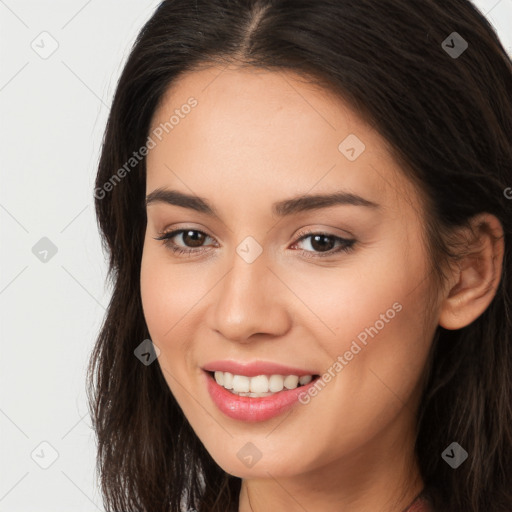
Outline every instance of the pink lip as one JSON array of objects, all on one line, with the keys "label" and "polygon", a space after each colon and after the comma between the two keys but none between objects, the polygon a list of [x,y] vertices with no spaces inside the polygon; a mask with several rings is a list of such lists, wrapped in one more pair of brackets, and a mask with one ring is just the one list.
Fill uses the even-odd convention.
[{"label": "pink lip", "polygon": [[276,363],[261,361],[256,361],[246,364],[242,364],[234,361],[224,360],[222,361],[215,361],[207,364],[202,368],[207,371],[216,371],[229,372],[233,374],[251,377],[261,375],[295,375],[299,376],[310,375],[316,375],[318,372],[286,366]]},{"label": "pink lip", "polygon": [[[209,373],[204,372],[208,391],[213,401],[222,413],[233,419],[249,422],[256,422],[268,420],[284,412],[296,404],[301,394],[307,392],[310,387],[316,383],[317,377],[306,385],[298,387],[292,390],[285,390],[266,397],[246,397],[236,395],[227,390],[222,386],[218,385],[214,378]],[[263,373],[255,373],[258,375]],[[286,375],[290,374],[285,372]]]}]

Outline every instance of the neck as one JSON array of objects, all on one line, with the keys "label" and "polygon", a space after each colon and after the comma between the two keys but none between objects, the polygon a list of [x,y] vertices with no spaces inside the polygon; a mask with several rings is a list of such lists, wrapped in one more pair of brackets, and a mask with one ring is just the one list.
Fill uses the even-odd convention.
[{"label": "neck", "polygon": [[396,487],[386,487],[382,482],[366,493],[362,492],[356,496],[352,493],[316,486],[304,487],[293,483],[290,479],[276,479],[272,481],[258,480],[243,480],[239,500],[239,512],[262,512],[268,510],[272,510],[276,512],[304,512],[304,510],[321,510],[325,512],[364,512],[370,510],[378,510],[384,512],[405,512],[422,490],[425,484],[417,473],[408,483],[405,491]]}]

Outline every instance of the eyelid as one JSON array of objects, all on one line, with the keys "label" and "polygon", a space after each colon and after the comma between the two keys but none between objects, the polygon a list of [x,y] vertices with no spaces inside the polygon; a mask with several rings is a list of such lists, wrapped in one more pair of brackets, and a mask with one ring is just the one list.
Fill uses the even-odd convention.
[{"label": "eyelid", "polygon": [[[358,241],[354,238],[347,238],[331,233],[326,230],[309,228],[301,230],[295,236],[295,240],[292,245],[292,248],[303,240],[313,236],[326,236],[334,239],[337,241],[342,242],[342,246],[323,252],[310,251],[302,249],[297,250],[307,258],[312,258],[333,257],[343,252],[346,253],[350,252]],[[190,256],[198,255],[206,251],[206,246],[202,246],[195,248],[180,246],[172,242],[171,239],[190,231],[196,232],[215,240],[215,238],[204,231],[191,226],[187,226],[182,228],[178,227],[170,230],[164,230],[158,233],[159,237],[153,239],[163,241],[164,245],[175,253],[186,254]]]},{"label": "eyelid", "polygon": [[309,235],[314,235],[321,234],[339,239],[348,240],[355,239],[355,236],[351,233],[343,229],[344,234],[336,234],[331,231],[334,230],[341,230],[338,228],[330,227],[328,228],[303,228],[298,231],[294,237],[298,240],[302,238]]},{"label": "eyelid", "polygon": [[[349,230],[328,226],[330,227],[308,228],[300,228],[294,236],[295,240],[294,244],[301,238],[308,235],[319,234],[324,234],[327,236],[348,240],[357,238]],[[160,230],[155,227],[157,234],[161,236],[170,234],[171,233],[179,234],[180,231],[197,231],[213,239],[217,238],[213,235],[209,234],[209,231],[201,225],[198,227],[188,224],[182,225],[178,223],[172,226],[172,228],[166,227]],[[342,231],[345,234],[336,234],[332,232],[332,230]]]}]

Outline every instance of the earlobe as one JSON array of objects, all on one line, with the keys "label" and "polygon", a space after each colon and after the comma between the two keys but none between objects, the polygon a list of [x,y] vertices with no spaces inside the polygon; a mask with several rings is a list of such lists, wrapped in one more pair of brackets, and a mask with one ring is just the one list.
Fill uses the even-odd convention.
[{"label": "earlobe", "polygon": [[499,220],[491,214],[484,213],[476,216],[471,219],[472,230],[466,230],[467,244],[463,257],[458,261],[457,267],[452,274],[451,286],[447,291],[440,308],[439,319],[439,325],[446,329],[459,329],[468,325],[478,318],[487,308],[494,298],[501,278],[504,249],[504,238],[503,229]]}]

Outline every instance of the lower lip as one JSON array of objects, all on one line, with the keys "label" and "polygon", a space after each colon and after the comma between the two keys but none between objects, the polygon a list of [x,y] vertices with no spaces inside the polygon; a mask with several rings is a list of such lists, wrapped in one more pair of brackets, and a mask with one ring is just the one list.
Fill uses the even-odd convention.
[{"label": "lower lip", "polygon": [[205,371],[208,391],[213,401],[222,412],[229,417],[235,419],[248,422],[256,422],[268,420],[281,414],[297,404],[300,395],[316,383],[318,377],[306,385],[290,390],[285,390],[266,397],[245,397],[234,394],[219,385],[209,373]]}]

